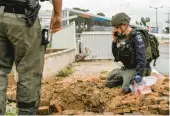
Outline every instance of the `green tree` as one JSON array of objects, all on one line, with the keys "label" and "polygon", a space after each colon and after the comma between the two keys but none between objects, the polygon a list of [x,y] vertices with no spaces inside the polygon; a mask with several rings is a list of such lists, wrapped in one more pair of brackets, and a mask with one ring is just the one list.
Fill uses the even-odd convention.
[{"label": "green tree", "polygon": [[77,10],[85,12],[86,12],[90,11],[87,9],[83,9],[75,7],[72,9]]},{"label": "green tree", "polygon": [[97,14],[97,15],[105,17],[105,14],[100,12],[98,13]]},{"label": "green tree", "polygon": [[170,31],[169,27],[165,27],[166,32],[165,30],[166,33],[170,33]]},{"label": "green tree", "polygon": [[150,18],[149,17],[143,18],[145,17],[141,17],[141,19],[138,23],[138,21],[134,22],[138,25],[140,25],[147,26],[147,22],[148,24],[150,22]]},{"label": "green tree", "polygon": [[138,25],[139,25],[139,22],[138,21],[134,22]]},{"label": "green tree", "polygon": [[141,17],[141,21],[142,25],[146,26],[146,21],[144,17]]},{"label": "green tree", "polygon": [[148,17],[147,16],[145,20],[147,21],[145,22],[150,22],[150,18]]},{"label": "green tree", "polygon": [[142,26],[142,22],[140,22],[141,27]]}]

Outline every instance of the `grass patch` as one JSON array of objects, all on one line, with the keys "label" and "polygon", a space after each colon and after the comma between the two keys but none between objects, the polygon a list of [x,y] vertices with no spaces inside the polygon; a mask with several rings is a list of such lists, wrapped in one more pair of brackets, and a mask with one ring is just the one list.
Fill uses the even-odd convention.
[{"label": "grass patch", "polygon": [[66,67],[60,71],[59,72],[57,75],[59,77],[66,77],[75,72],[75,70],[73,66],[71,65],[70,65]]},{"label": "grass patch", "polygon": [[101,74],[108,74],[110,72],[106,71],[102,71]]},{"label": "grass patch", "polygon": [[17,116],[18,114],[17,110],[15,111],[10,111],[5,113],[5,116]]},{"label": "grass patch", "polygon": [[16,107],[16,103],[11,103],[7,104],[5,116],[17,116],[18,115],[18,111]]}]

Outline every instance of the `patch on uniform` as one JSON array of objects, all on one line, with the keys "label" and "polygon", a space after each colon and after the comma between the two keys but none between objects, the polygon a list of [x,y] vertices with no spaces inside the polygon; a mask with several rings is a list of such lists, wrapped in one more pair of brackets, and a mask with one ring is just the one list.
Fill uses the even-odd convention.
[{"label": "patch on uniform", "polygon": [[143,40],[141,35],[137,35],[137,40],[138,42],[142,42]]},{"label": "patch on uniform", "polygon": [[117,48],[121,47],[120,46],[120,43],[117,43]]},{"label": "patch on uniform", "polygon": [[120,43],[121,45],[125,45],[125,41],[121,41]]}]

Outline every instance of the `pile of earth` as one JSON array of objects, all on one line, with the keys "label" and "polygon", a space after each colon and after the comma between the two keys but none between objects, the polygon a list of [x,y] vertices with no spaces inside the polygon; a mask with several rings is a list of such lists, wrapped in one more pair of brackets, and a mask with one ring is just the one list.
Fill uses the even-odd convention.
[{"label": "pile of earth", "polygon": [[56,106],[56,108],[55,112],[58,112],[64,114],[82,114],[86,112],[91,112],[99,114],[104,114],[102,113],[109,112],[114,114],[118,114],[129,113],[138,112],[142,114],[161,114],[165,115],[169,114],[169,78],[162,80],[157,81],[157,83],[151,87],[153,91],[152,93],[145,95],[140,95],[135,93],[123,94],[121,88],[122,87],[110,88],[106,88],[104,85],[104,81],[103,81],[98,78],[88,78],[90,79],[82,80],[78,80],[74,82],[59,82],[57,81],[44,83],[44,85],[42,88],[41,106],[44,106],[43,102],[45,103],[50,102],[49,105],[50,112],[53,113],[54,109],[50,109],[50,106]]},{"label": "pile of earth", "polygon": [[[105,87],[104,82],[104,80],[100,80],[99,78],[95,78],[91,77],[93,78],[82,79],[84,80],[68,81],[63,81],[57,80],[47,81],[42,84],[41,97],[41,101],[39,110],[39,114],[62,114],[69,115],[74,114],[72,115],[81,114],[111,114],[109,115],[118,114],[135,114],[133,115],[141,114],[145,114],[149,115],[154,114],[168,115],[169,113],[169,78],[166,78],[162,80],[158,80],[156,84],[151,87],[153,91],[152,93],[145,95],[144,95],[133,93],[126,94],[126,95],[122,93],[121,87],[109,88]],[[11,86],[9,87],[8,88],[8,100],[15,101],[16,99],[16,88],[15,86]]]}]

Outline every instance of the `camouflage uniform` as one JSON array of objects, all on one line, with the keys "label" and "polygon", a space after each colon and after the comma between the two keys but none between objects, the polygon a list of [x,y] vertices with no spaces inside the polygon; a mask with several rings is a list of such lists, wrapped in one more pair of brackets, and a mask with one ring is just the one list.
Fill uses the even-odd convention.
[{"label": "camouflage uniform", "polygon": [[[42,41],[41,36],[41,27],[40,22],[38,18],[37,19],[32,27],[27,27],[25,21],[25,19],[19,18],[17,17],[24,16],[22,17],[26,16],[22,14],[17,14],[11,13],[6,10],[8,6],[5,6],[4,11],[1,6],[0,4],[1,9],[0,12],[0,113],[2,116],[5,112],[6,102],[6,94],[8,82],[8,75],[11,71],[14,62],[19,76],[17,84],[17,94],[16,98],[17,98],[18,113],[19,115],[23,115],[36,114],[38,109],[40,97],[40,91],[42,75],[44,62],[44,48],[41,44]],[[23,8],[22,6],[19,7]]]}]

